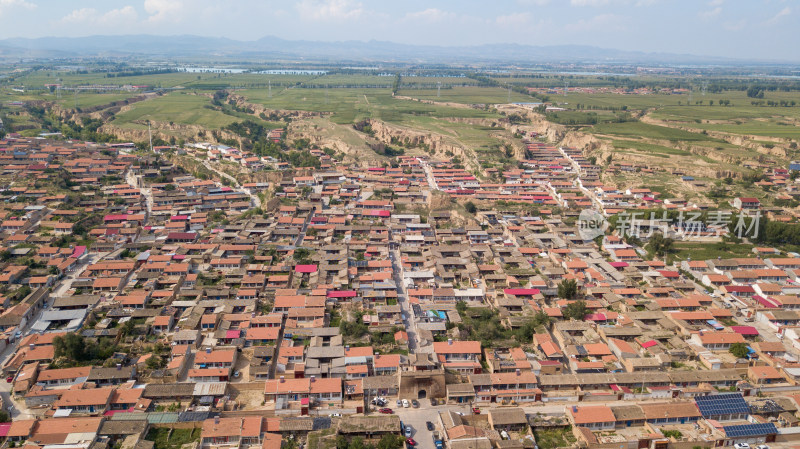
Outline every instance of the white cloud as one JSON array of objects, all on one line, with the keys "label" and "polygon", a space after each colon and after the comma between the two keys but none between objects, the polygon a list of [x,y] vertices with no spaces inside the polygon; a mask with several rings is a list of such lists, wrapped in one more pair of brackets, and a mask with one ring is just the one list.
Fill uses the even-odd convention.
[{"label": "white cloud", "polygon": [[549,4],[551,0],[517,0],[517,3],[522,5],[531,6],[545,6]]},{"label": "white cloud", "polygon": [[98,11],[93,8],[80,8],[72,11],[66,16],[61,19],[62,22],[84,22],[96,17],[98,15]]},{"label": "white cloud", "polygon": [[37,7],[37,5],[33,3],[29,2],[25,0],[0,0],[0,17],[7,10],[14,8],[20,8],[33,9]]},{"label": "white cloud", "polygon": [[405,20],[431,22],[439,22],[447,19],[451,19],[455,17],[455,14],[436,8],[429,8],[424,10],[408,13],[402,18]]},{"label": "white cloud", "polygon": [[136,20],[138,16],[137,11],[129,5],[118,9],[113,9],[102,14],[94,8],[82,8],[74,10],[60,20],[65,23],[89,23],[102,26],[111,26],[127,22],[132,22]]},{"label": "white cloud", "polygon": [[775,15],[769,19],[764,23],[769,24],[773,24],[779,20],[783,17],[790,15],[792,13],[792,9],[791,8],[787,6],[780,11]]},{"label": "white cloud", "polygon": [[156,22],[167,20],[178,21],[182,18],[180,13],[184,7],[183,0],[144,0],[144,8],[149,16],[147,21]]},{"label": "white cloud", "polygon": [[722,6],[725,0],[712,0],[709,2],[709,6],[715,7],[720,6]]},{"label": "white cloud", "polygon": [[297,4],[297,9],[303,18],[315,20],[346,20],[359,18],[364,12],[362,4],[351,0],[303,0]]},{"label": "white cloud", "polygon": [[571,0],[570,3],[572,6],[576,6],[581,7],[588,6],[595,7],[608,5],[610,1],[608,0]]},{"label": "white cloud", "polygon": [[748,24],[746,20],[742,19],[737,21],[727,22],[723,24],[723,28],[728,31],[738,32],[746,28],[747,24]]},{"label": "white cloud", "polygon": [[614,14],[601,14],[588,19],[580,19],[579,21],[565,25],[565,29],[572,31],[596,31],[600,30],[605,31],[616,31],[624,29],[625,17]]},{"label": "white cloud", "polygon": [[593,7],[616,6],[618,7],[623,6],[629,6],[644,7],[656,5],[661,0],[570,0],[570,5],[576,7]]},{"label": "white cloud", "polygon": [[499,16],[494,20],[498,25],[505,26],[521,26],[529,23],[531,17],[529,13],[525,12],[520,13],[514,13],[506,15]]},{"label": "white cloud", "polygon": [[707,11],[701,11],[699,14],[700,17],[706,19],[710,19],[715,17],[721,14],[723,9],[721,6],[719,6]]},{"label": "white cloud", "polygon": [[101,21],[106,22],[114,22],[124,20],[137,20],[138,15],[135,9],[132,6],[128,5],[122,8],[110,10],[101,17]]}]

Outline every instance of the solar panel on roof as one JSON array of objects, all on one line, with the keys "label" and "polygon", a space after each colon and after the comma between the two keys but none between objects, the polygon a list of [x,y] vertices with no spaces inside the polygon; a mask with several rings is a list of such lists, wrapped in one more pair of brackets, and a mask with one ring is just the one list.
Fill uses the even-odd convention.
[{"label": "solar panel on roof", "polygon": [[751,424],[731,426],[723,426],[723,429],[727,437],[735,438],[748,437],[762,436],[776,434],[777,430],[773,423],[761,423],[757,424]]},{"label": "solar panel on roof", "polygon": [[695,397],[695,400],[699,410],[704,417],[717,415],[738,414],[745,414],[749,413],[749,407],[740,393],[727,393],[716,395]]}]

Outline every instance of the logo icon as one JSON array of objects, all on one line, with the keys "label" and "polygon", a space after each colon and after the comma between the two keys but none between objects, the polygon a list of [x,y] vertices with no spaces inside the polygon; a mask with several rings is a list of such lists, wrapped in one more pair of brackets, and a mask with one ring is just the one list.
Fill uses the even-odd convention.
[{"label": "logo icon", "polygon": [[599,236],[603,235],[608,228],[609,224],[603,215],[594,209],[584,209],[580,214],[577,222],[578,226],[579,234],[584,240],[592,240]]}]

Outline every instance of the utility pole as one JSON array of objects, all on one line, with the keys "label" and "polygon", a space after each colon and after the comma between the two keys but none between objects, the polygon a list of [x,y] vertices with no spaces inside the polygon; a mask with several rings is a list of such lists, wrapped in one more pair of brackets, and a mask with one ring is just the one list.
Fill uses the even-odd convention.
[{"label": "utility pole", "polygon": [[268,97],[270,98],[272,97],[271,90],[271,80],[268,80]]},{"label": "utility pole", "polygon": [[440,97],[441,82],[437,82],[437,98]]},{"label": "utility pole", "polygon": [[564,97],[567,97],[568,91],[568,82],[566,79],[564,82]]},{"label": "utility pole", "polygon": [[148,131],[149,139],[150,151],[153,152],[152,136],[151,129],[151,125],[149,119],[148,122]]}]

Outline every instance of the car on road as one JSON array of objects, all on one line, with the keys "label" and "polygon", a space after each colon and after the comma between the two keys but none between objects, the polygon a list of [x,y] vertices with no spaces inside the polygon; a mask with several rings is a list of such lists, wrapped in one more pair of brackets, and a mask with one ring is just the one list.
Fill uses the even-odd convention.
[{"label": "car on road", "polygon": [[416,442],[413,438],[408,438],[407,437],[406,442],[409,446],[416,446],[417,443]]},{"label": "car on road", "polygon": [[404,433],[405,437],[409,438],[412,436],[413,428],[409,425],[405,425],[404,429]]},{"label": "car on road", "polygon": [[397,409],[398,408],[402,408],[403,404],[402,405],[402,400],[398,399],[396,402]]},{"label": "car on road", "polygon": [[763,444],[761,445],[759,445],[755,448],[758,449],[769,449],[771,448],[767,445]]},{"label": "car on road", "polygon": [[472,410],[473,414],[477,414],[476,415],[481,413],[481,410],[477,407],[473,407]]},{"label": "car on road", "polygon": [[412,407],[417,408],[419,408],[420,405],[418,401],[414,399],[411,402]]},{"label": "car on road", "polygon": [[431,403],[432,406],[436,406],[437,404],[437,402],[435,398],[432,398],[430,399]]},{"label": "car on road", "polygon": [[750,449],[750,445],[746,443],[737,443],[734,445],[735,449]]},{"label": "car on road", "polygon": [[410,406],[410,404],[408,400],[407,399],[403,399],[402,402],[402,406],[405,408],[409,408]]},{"label": "car on road", "polygon": [[6,378],[6,382],[9,383],[13,382],[14,378],[14,377],[15,376],[11,375]]},{"label": "car on road", "polygon": [[386,414],[393,414],[393,410],[390,408],[381,408],[379,411],[379,413]]},{"label": "car on road", "polygon": [[433,431],[435,428],[434,424],[432,422],[428,421],[426,423],[426,427],[428,431]]},{"label": "car on road", "polygon": [[329,416],[333,417],[342,417],[342,414],[340,413],[334,413]]}]

